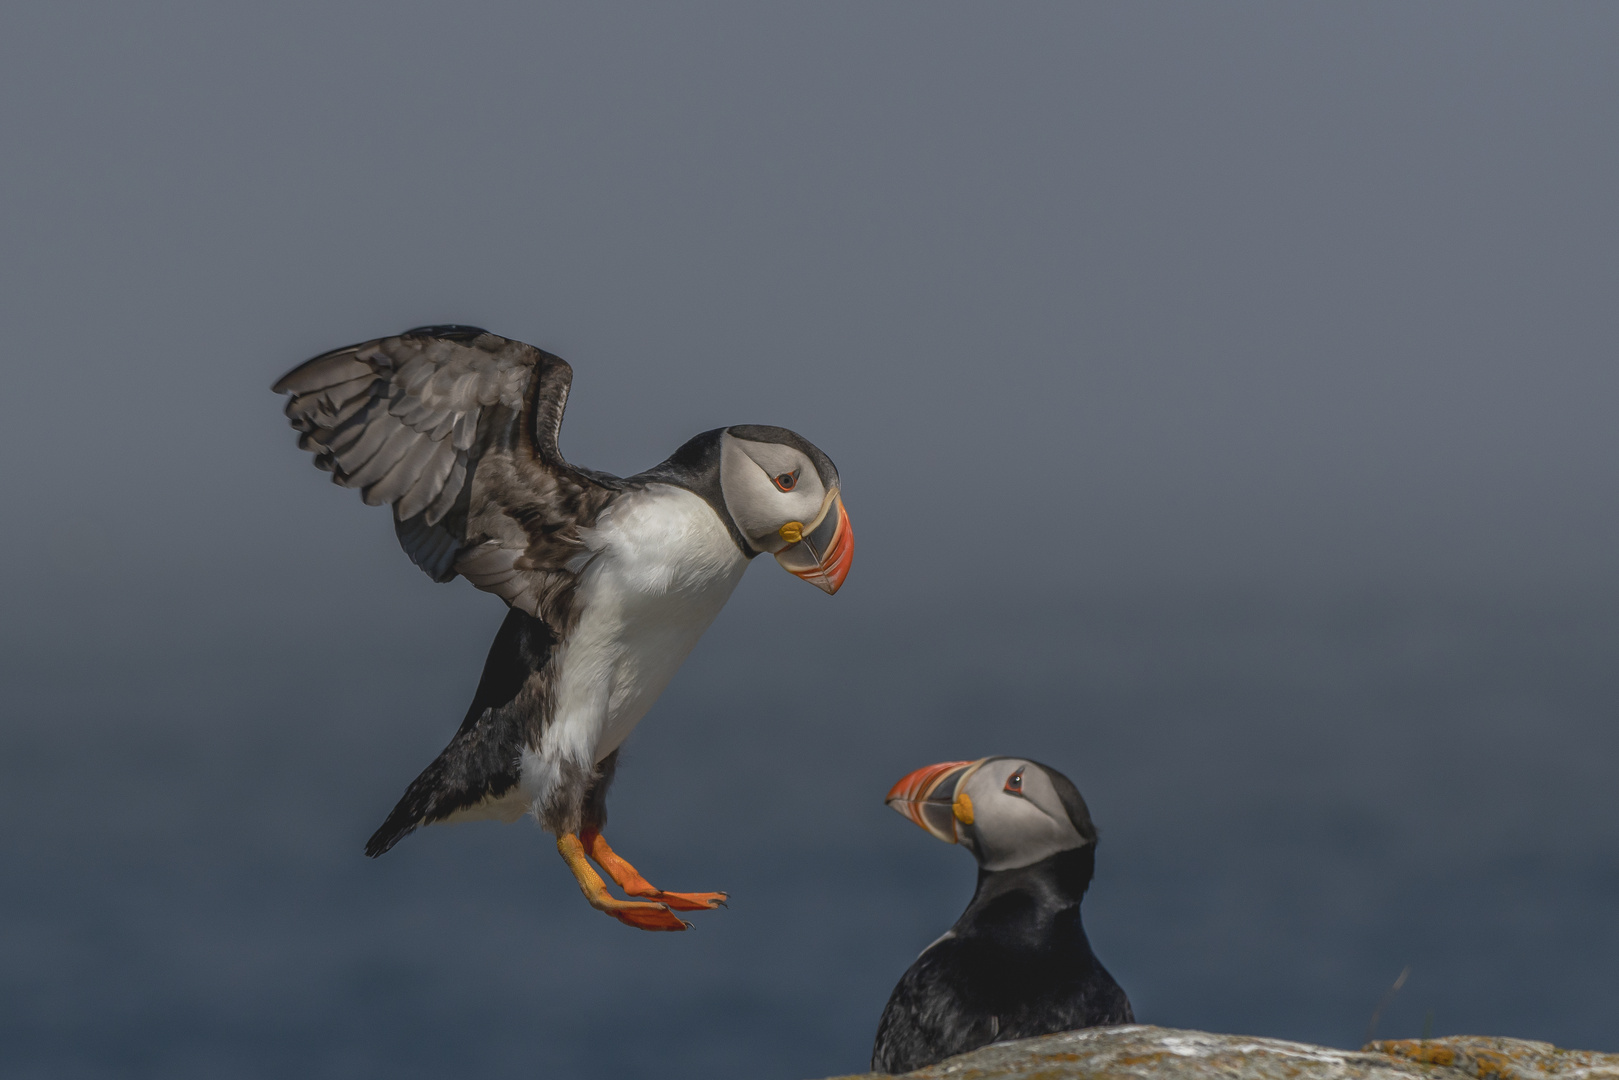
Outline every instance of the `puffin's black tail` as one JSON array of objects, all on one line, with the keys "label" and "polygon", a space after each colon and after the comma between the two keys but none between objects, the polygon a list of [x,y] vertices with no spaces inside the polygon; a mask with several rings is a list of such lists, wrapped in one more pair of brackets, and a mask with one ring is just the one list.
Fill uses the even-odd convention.
[{"label": "puffin's black tail", "polygon": [[529,714],[544,699],[542,694],[520,694],[544,667],[558,640],[546,622],[511,608],[492,645],[475,695],[461,726],[444,750],[411,784],[383,824],[366,843],[365,854],[377,858],[415,829],[509,792],[520,781],[520,757],[532,719]]}]

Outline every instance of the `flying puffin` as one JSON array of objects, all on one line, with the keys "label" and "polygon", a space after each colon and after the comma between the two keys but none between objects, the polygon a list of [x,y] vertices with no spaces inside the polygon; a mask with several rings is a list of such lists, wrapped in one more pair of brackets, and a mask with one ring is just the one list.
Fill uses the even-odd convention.
[{"label": "flying puffin", "polygon": [[971,762],[946,762],[907,774],[889,792],[886,803],[939,839],[967,847],[979,864],[977,887],[970,904],[951,929],[925,949],[896,985],[880,1020],[872,1058],[873,1071],[902,1074],[987,1044],[1085,1027],[1134,1023],[1127,995],[1092,953],[1081,921],[1080,904],[1093,875],[1097,834],[1081,794],[1064,775],[1025,758],[990,757]]},{"label": "flying puffin", "polygon": [[[769,553],[787,570],[832,595],[848,574],[854,545],[835,466],[822,451],[789,429],[736,425],[696,435],[660,464],[627,479],[569,464],[557,444],[573,369],[559,357],[475,327],[442,324],[327,352],[290,371],[272,389],[291,395],[285,412],[316,464],[371,505],[391,505],[398,539],[410,559],[437,582],[460,576],[511,606],[489,652],[473,701],[448,747],[415,779],[365,848],[378,857],[418,827],[438,822],[483,819],[513,821],[531,812],[549,832],[591,906],[639,929],[679,931],[690,926],[672,912],[716,908],[726,893],[671,893],[653,887],[608,845],[601,832],[619,748],[671,679],[758,553]],[[587,858],[601,867],[633,900],[613,898]]]}]

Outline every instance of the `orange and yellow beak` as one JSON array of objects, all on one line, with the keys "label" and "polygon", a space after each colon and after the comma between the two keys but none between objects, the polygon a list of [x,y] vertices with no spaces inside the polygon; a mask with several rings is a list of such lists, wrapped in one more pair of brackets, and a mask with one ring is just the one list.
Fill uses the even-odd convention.
[{"label": "orange and yellow beak", "polygon": [[948,843],[960,842],[959,826],[973,824],[973,813],[971,801],[964,791],[959,791],[962,781],[973,769],[977,762],[959,761],[935,764],[918,769],[903,777],[888,793],[885,803],[934,836]]},{"label": "orange and yellow beak", "polygon": [[835,490],[829,494],[828,499],[815,523],[807,527],[792,521],[782,528],[781,535],[789,544],[774,556],[785,569],[830,594],[835,594],[844,582],[852,562],[853,544],[851,526],[839,493]]}]

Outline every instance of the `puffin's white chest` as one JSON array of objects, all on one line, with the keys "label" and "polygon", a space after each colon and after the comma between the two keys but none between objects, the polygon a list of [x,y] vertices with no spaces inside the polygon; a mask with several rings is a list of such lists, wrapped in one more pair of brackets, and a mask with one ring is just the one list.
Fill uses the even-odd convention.
[{"label": "puffin's white chest", "polygon": [[555,782],[561,760],[594,765],[616,749],[650,708],[733,591],[748,564],[714,510],[701,497],[675,486],[655,485],[615,500],[584,539],[593,557],[583,573],[574,598],[579,621],[562,644],[552,720],[537,754],[524,754],[523,786],[528,797],[541,799]]}]

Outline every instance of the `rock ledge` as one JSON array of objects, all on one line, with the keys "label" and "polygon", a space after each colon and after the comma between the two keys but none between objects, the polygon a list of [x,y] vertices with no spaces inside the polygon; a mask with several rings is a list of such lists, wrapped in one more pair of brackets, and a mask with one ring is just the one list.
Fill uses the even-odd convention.
[{"label": "rock ledge", "polygon": [[[904,1075],[912,1080],[1312,1080],[1619,1080],[1619,1054],[1563,1050],[1543,1042],[1464,1035],[1430,1040],[1379,1041],[1355,1051],[1263,1038],[1131,1025],[1076,1031],[992,1045]],[[861,1074],[837,1080],[875,1080],[884,1074]]]}]

